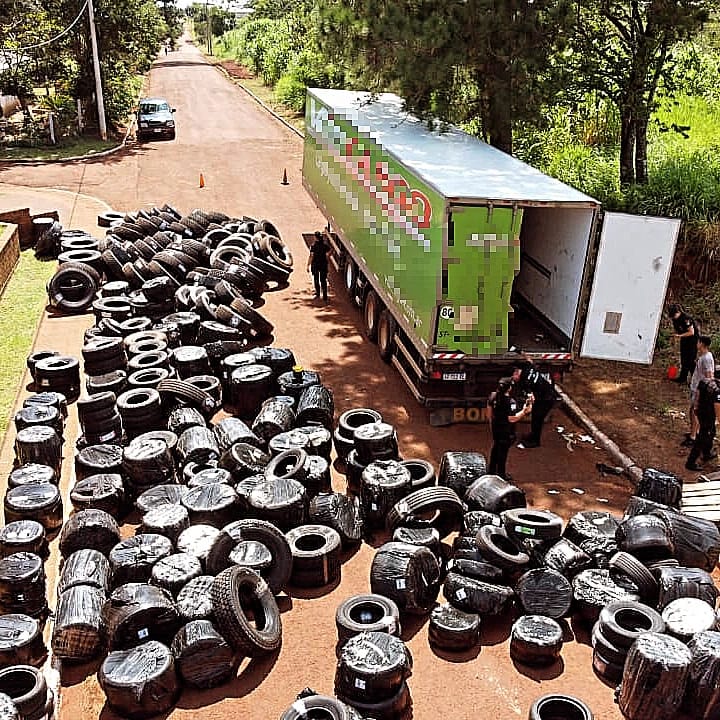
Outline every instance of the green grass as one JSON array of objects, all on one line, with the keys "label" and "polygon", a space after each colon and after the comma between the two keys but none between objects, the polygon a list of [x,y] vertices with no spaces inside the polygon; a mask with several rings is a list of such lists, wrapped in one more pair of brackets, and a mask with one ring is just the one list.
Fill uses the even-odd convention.
[{"label": "green grass", "polygon": [[7,429],[19,385],[26,367],[26,358],[30,352],[40,318],[47,301],[45,285],[57,267],[55,262],[41,262],[35,259],[32,251],[25,251],[21,253],[19,262],[0,299],[0,335],[3,345],[3,350],[0,354],[0,437]]},{"label": "green grass", "polygon": [[42,146],[36,147],[23,147],[19,146],[11,147],[0,147],[0,160],[24,159],[41,161],[52,160],[60,160],[77,156],[92,155],[114,147],[120,143],[117,139],[111,139],[104,141],[97,138],[91,138],[81,137],[62,145],[49,147]]}]

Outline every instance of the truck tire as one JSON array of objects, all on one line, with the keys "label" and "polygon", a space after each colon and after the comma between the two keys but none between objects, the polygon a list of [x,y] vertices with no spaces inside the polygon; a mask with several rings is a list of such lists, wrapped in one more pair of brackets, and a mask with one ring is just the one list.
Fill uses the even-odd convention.
[{"label": "truck tire", "polygon": [[348,295],[353,302],[356,294],[356,290],[358,274],[358,266],[352,258],[348,257],[345,263],[343,275],[343,280],[344,286]]},{"label": "truck tire", "polygon": [[366,294],[363,306],[363,318],[365,334],[368,340],[372,342],[376,342],[378,333],[378,321],[380,313],[383,309],[380,301],[374,290],[370,289]]},{"label": "truck tire", "polygon": [[567,695],[554,694],[550,695],[545,695],[537,699],[533,704],[529,713],[529,720],[550,720],[553,718],[572,718],[572,720],[593,720],[594,715],[588,706],[580,700],[574,697]]},{"label": "truck tire", "polygon": [[387,309],[383,309],[380,313],[378,318],[377,333],[377,342],[380,356],[383,361],[389,363],[394,353],[395,345],[395,337],[397,329],[397,323],[393,317]]}]

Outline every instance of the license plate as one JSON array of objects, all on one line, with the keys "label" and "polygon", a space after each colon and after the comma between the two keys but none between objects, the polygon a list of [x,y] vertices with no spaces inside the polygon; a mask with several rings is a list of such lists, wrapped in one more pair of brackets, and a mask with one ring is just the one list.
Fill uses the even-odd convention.
[{"label": "license plate", "polygon": [[442,374],[442,379],[449,381],[466,381],[466,372],[448,372]]},{"label": "license plate", "polygon": [[154,131],[156,133],[160,133],[162,132],[162,128],[155,128]]}]

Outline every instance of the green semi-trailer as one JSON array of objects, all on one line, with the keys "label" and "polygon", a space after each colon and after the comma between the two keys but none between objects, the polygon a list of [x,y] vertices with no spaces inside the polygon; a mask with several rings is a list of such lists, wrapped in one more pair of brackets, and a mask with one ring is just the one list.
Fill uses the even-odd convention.
[{"label": "green semi-trailer", "polygon": [[[381,356],[396,367],[420,402],[434,409],[453,409],[434,415],[437,422],[479,420],[488,392],[522,353],[557,378],[570,367],[575,353],[650,363],[678,229],[678,221],[621,215],[607,217],[599,234],[599,202],[451,126],[440,131],[404,112],[402,99],[390,94],[373,95],[351,91],[308,89],[302,182],[327,218],[335,260],[347,292],[362,312],[365,335],[378,345]],[[618,289],[629,267],[635,267],[627,299]],[[628,232],[638,240],[628,249]]]}]

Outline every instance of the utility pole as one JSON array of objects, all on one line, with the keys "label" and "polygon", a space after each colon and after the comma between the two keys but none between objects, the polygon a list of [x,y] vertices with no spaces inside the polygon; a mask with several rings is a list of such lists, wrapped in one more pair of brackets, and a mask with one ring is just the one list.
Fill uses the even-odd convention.
[{"label": "utility pole", "polygon": [[100,136],[102,140],[107,140],[107,134],[103,94],[96,34],[95,23],[93,0],[88,0],[88,7],[90,34],[94,68],[96,97],[98,113],[98,121]]},{"label": "utility pole", "polygon": [[209,7],[209,0],[206,0],[206,18],[207,34],[207,38],[208,54],[213,56],[212,38],[212,34],[211,21]]}]

